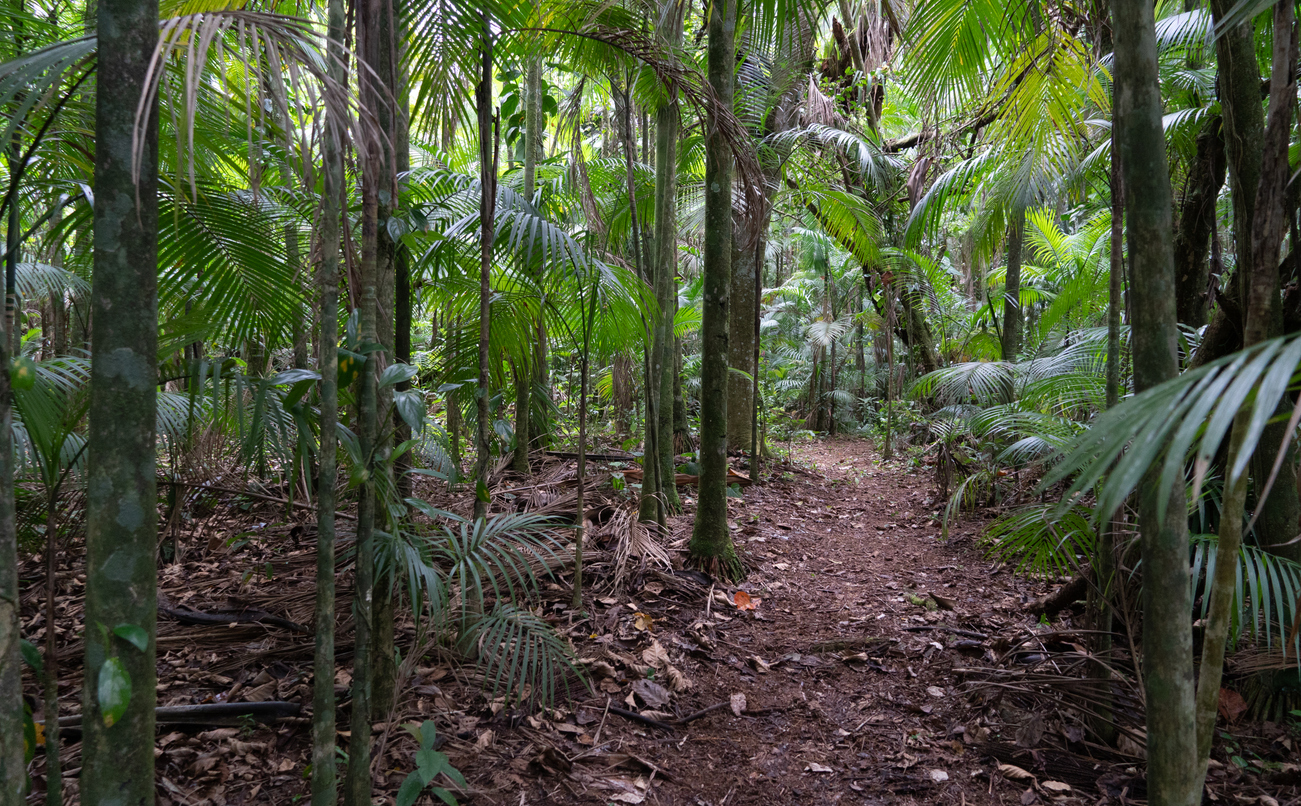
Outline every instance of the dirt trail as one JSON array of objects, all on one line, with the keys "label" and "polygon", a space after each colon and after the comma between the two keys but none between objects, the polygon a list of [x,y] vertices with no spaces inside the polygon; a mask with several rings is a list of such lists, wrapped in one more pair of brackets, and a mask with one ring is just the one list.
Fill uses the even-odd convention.
[{"label": "dirt trail", "polygon": [[[613,627],[605,645],[624,645],[632,656],[656,640],[693,686],[671,703],[683,715],[744,695],[746,708],[738,717],[728,706],[670,733],[609,716],[599,750],[583,746],[604,711],[601,699],[569,718],[583,733],[558,735],[557,750],[593,754],[548,780],[521,775],[513,791],[499,770],[494,787],[511,803],[635,803],[691,804],[806,803],[1020,803],[1025,787],[988,774],[992,764],[968,747],[981,730],[949,669],[965,662],[964,652],[983,655],[991,628],[1016,617],[1030,587],[981,557],[964,529],[940,543],[930,478],[901,464],[882,465],[864,441],[822,441],[800,452],[806,472],[787,472],[770,484],[751,488],[729,508],[736,542],[751,573],[738,588],[759,602],[754,611],[737,610],[731,590],[716,590],[708,607],[687,608],[644,591],[619,599],[616,606],[654,616],[654,636]],[[609,771],[582,761],[623,754],[638,758]],[[604,685],[619,706],[629,686]],[[519,772],[560,772],[534,760]],[[690,528],[689,514],[675,523],[684,539]],[[528,737],[536,747],[548,741],[548,733]],[[953,609],[926,609],[926,598]]]},{"label": "dirt trail", "polygon": [[[961,524],[942,543],[931,474],[904,462],[882,464],[865,441],[824,440],[797,449],[797,463],[729,504],[729,519],[749,576],[737,587],[702,584],[683,571],[635,568],[623,589],[612,592],[610,548],[593,545],[585,613],[570,612],[568,580],[548,583],[538,612],[572,640],[592,688],[572,687],[573,699],[543,713],[490,700],[472,668],[447,662],[434,646],[408,669],[392,722],[376,725],[376,803],[389,804],[412,766],[416,743],[400,725],[433,719],[441,748],[470,781],[462,804],[662,804],[666,806],[733,806],[737,804],[938,804],[1127,803],[1142,790],[1131,761],[1089,746],[1067,706],[1039,709],[1012,693],[983,700],[964,687],[963,667],[1002,665],[1012,674],[1024,667],[1010,647],[1025,637],[1043,648],[1034,663],[1054,663],[1043,641],[1069,641],[1069,614],[1054,640],[1022,605],[1049,590],[983,557],[975,539],[980,523]],[[286,524],[272,504],[199,508],[182,538],[183,562],[162,565],[159,590],[172,604],[206,610],[250,608],[284,617],[278,622],[209,625],[159,621],[159,705],[274,700],[304,704],[304,714],[269,726],[164,728],[158,741],[159,804],[217,805],[307,802],[312,636],[291,628],[311,621],[314,565],[311,513]],[[40,645],[44,631],[41,557],[33,555],[22,565],[24,634]],[[339,579],[339,725],[346,726],[351,632],[349,576]],[[76,629],[61,622],[64,714],[80,710],[80,649]],[[81,547],[71,549],[57,605],[65,622],[81,619]],[[1211,774],[1221,792],[1243,793],[1258,782],[1229,764]],[[679,570],[690,532],[692,506],[674,520],[670,554]],[[64,769],[74,775],[81,762],[75,735],[64,745]],[[1269,789],[1280,804],[1301,803],[1296,785]],[[398,624],[399,645],[411,656],[412,625],[405,616]],[[31,803],[41,802],[44,764],[38,755]],[[1112,798],[1099,800],[1098,780],[1114,783]],[[1028,771],[1002,770],[991,754]],[[436,503],[448,508],[465,504],[463,495]],[[38,691],[29,673],[24,690]]]}]

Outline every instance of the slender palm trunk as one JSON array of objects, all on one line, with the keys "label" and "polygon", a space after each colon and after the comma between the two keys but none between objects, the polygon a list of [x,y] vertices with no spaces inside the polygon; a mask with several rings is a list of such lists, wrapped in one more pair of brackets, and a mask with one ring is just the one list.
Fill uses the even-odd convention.
[{"label": "slender palm trunk", "polygon": [[[1162,109],[1157,66],[1153,10],[1150,1],[1112,0],[1115,43],[1116,115],[1120,123],[1120,150],[1132,275],[1132,347],[1136,391],[1143,391],[1178,375],[1174,264],[1172,244],[1172,200],[1162,126]],[[1139,503],[1139,527],[1143,559],[1143,662],[1146,703],[1149,802],[1155,806],[1188,806],[1200,800],[1200,782],[1196,775],[1196,748],[1187,532],[1182,484],[1172,490],[1161,490],[1152,477]],[[1158,518],[1158,496],[1168,497],[1167,518]]]},{"label": "slender palm trunk", "polygon": [[[1288,139],[1296,88],[1292,71],[1296,48],[1295,14],[1291,2],[1278,2],[1274,9],[1273,55],[1268,123],[1264,135],[1263,162],[1256,196],[1251,247],[1253,276],[1249,278],[1243,342],[1247,348],[1268,338],[1276,313],[1276,269],[1285,223],[1286,188],[1290,171],[1288,163]],[[1204,779],[1213,737],[1227,640],[1232,614],[1238,553],[1241,546],[1248,474],[1244,471],[1230,479],[1222,508],[1217,559],[1206,620],[1197,697],[1198,782]],[[1235,416],[1226,465],[1231,471],[1235,468],[1250,426],[1251,413],[1245,409]]]},{"label": "slender palm trunk", "polygon": [[[542,105],[541,58],[535,56],[528,59],[525,79],[525,113],[523,191],[526,198],[533,201],[536,189],[536,168],[541,146]],[[513,470],[528,475],[530,469],[528,456],[531,444],[530,427],[533,416],[533,389],[535,382],[535,372],[531,365],[534,361],[522,361],[514,376],[515,384],[516,418],[515,427],[516,445],[512,462]],[[542,315],[541,300],[539,299],[538,319],[534,335],[540,339],[543,333],[541,329]],[[542,278],[540,270],[533,278],[540,288]]]},{"label": "slender palm trunk", "polygon": [[57,565],[58,547],[56,538],[58,529],[57,496],[57,484],[51,490],[47,501],[46,524],[46,579],[45,648],[43,661],[44,717],[47,789],[46,796],[46,806],[62,806],[62,778],[60,752],[61,747],[59,726],[57,634],[55,628],[55,605],[57,593]]},{"label": "slender palm trunk", "polygon": [[[379,198],[382,179],[380,143],[363,144],[362,179],[359,332],[361,343],[369,345],[360,379],[361,389],[358,404],[358,434],[363,466],[363,482],[359,490],[353,609],[355,626],[350,721],[349,757],[344,789],[345,806],[370,806],[372,793],[371,752],[372,697],[375,672],[373,660],[375,565],[374,531],[378,507],[376,486],[373,475],[376,471],[376,454],[379,448],[379,407],[377,381],[380,354],[372,347],[379,342],[378,304],[379,268]],[[372,62],[379,49],[381,0],[367,0],[360,4],[357,23],[358,52]],[[378,116],[380,112],[379,90],[373,77],[361,79],[362,104]]]},{"label": "slender palm trunk", "polygon": [[[706,125],[705,219],[702,303],[703,313],[702,338],[700,466],[699,493],[689,552],[691,560],[711,573],[728,578],[739,577],[741,569],[727,525],[727,443],[728,303],[732,241],[732,154],[719,126],[710,121]],[[708,28],[708,79],[718,102],[724,108],[732,107],[737,0],[719,0],[710,5]]]},{"label": "slender palm trunk", "polygon": [[[19,806],[26,803],[24,792],[27,780],[24,749],[24,719],[22,695],[19,615],[18,560],[14,496],[15,471],[11,438],[12,408],[9,371],[0,373],[0,806]],[[0,317],[0,367],[8,367],[10,359],[9,336],[10,325],[5,317]],[[6,240],[7,253],[14,253],[20,233],[11,221]]]},{"label": "slender palm trunk", "polygon": [[[397,0],[373,0],[378,3],[378,30],[373,39],[376,50],[367,57],[381,86],[390,89],[391,96],[376,105],[380,139],[377,179],[380,189],[377,220],[388,222],[399,210],[398,174],[408,160],[405,91],[405,75],[400,67],[401,17],[397,12]],[[399,342],[409,360],[410,330],[409,276],[404,275],[407,265],[403,246],[393,238],[387,226],[377,227],[376,318],[379,342],[384,345],[387,364],[400,359]],[[378,570],[373,603],[374,629],[372,636],[372,719],[383,721],[393,706],[397,672],[395,649],[395,579],[387,570]],[[409,438],[409,429],[392,404],[394,387],[379,389],[377,408],[380,417],[388,416],[394,429],[379,428],[379,444],[375,455],[386,459],[392,452],[394,434],[399,441]],[[400,467],[384,461],[385,473],[398,475],[383,482],[390,489],[399,489],[406,463],[400,459]],[[396,528],[385,506],[375,509],[385,531],[392,534]]]},{"label": "slender palm trunk", "polygon": [[[313,677],[312,770],[311,786],[313,805],[334,806],[338,799],[335,744],[336,705],[334,689],[335,661],[335,576],[338,386],[338,331],[340,232],[340,218],[343,202],[342,121],[329,117],[324,131],[323,180],[320,239],[321,256],[317,277],[319,305],[318,367],[321,374],[319,477],[317,499],[316,584],[314,618],[315,634]],[[345,30],[345,0],[328,1],[328,74],[339,86],[346,82],[346,64],[343,53]]]},{"label": "slender palm trunk", "polygon": [[1023,314],[1020,303],[1020,295],[1022,258],[1025,224],[1025,207],[1018,202],[1013,211],[1009,225],[1006,260],[1007,266],[1003,308],[1002,357],[1004,361],[1016,361],[1022,348],[1023,330]]},{"label": "slender palm trunk", "polygon": [[571,608],[575,612],[581,611],[582,607],[585,528],[585,511],[584,492],[586,477],[586,429],[588,409],[588,391],[589,359],[591,347],[591,328],[596,306],[597,291],[593,287],[591,306],[592,314],[583,325],[583,341],[579,363],[580,379],[578,425],[577,491],[575,525],[575,562]]},{"label": "slender palm trunk", "polygon": [[481,76],[476,91],[478,122],[481,193],[480,212],[480,232],[481,236],[478,365],[476,451],[475,477],[476,481],[475,518],[486,517],[489,502],[487,486],[490,463],[490,366],[489,345],[491,306],[491,256],[493,247],[496,186],[496,162],[492,94],[493,42],[488,20],[485,15],[481,48]]},{"label": "slender palm trunk", "polygon": [[[676,161],[681,112],[675,95],[670,95],[656,112],[655,156],[656,178],[654,227],[652,255],[655,292],[660,314],[655,326],[651,360],[652,390],[657,399],[658,437],[657,446],[664,514],[678,512],[681,505],[675,482],[674,409],[674,381],[676,366],[673,354],[676,349],[673,327],[677,297],[677,218],[676,214],[677,186]],[[656,30],[659,40],[670,47],[681,45],[685,5],[677,0],[665,0],[665,7],[660,10]]]},{"label": "slender palm trunk", "polygon": [[896,309],[893,279],[886,288],[886,324],[884,336],[886,344],[886,358],[887,368],[885,398],[886,404],[886,421],[885,440],[882,452],[882,458],[888,460],[893,458],[894,448],[894,415],[893,411],[895,366],[894,346]]},{"label": "slender palm trunk", "polygon": [[[145,89],[145,79],[158,36],[159,18],[157,0],[101,0],[98,5],[98,61],[96,119],[92,358],[86,479],[87,568],[81,802],[142,806],[155,802],[154,752],[157,501],[155,476],[157,360],[157,107],[148,110],[138,164],[132,164],[137,104]],[[109,685],[129,674],[130,701],[116,720]],[[138,627],[147,637],[144,651],[121,637],[120,624]]]}]

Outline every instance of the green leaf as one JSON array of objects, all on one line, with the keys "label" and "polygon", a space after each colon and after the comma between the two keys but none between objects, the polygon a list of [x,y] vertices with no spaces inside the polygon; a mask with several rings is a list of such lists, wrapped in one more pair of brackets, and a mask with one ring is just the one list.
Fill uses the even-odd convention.
[{"label": "green leaf", "polygon": [[418,369],[413,365],[402,363],[394,363],[385,368],[378,381],[378,387],[383,388],[410,380],[418,374]]},{"label": "green leaf", "polygon": [[142,628],[137,625],[123,623],[115,627],[113,631],[114,635],[130,643],[142,652],[148,651],[149,637],[147,632]]},{"label": "green leaf", "polygon": [[416,753],[415,758],[419,774],[428,781],[432,781],[441,773],[453,770],[446,755],[432,749],[422,749]]},{"label": "green leaf", "polygon": [[130,702],[132,682],[129,673],[120,659],[115,657],[105,661],[100,670],[98,678],[97,697],[102,717],[106,727],[112,727],[125,713]]},{"label": "green leaf", "polygon": [[396,796],[396,806],[412,806],[419,797],[426,784],[421,778],[421,774],[417,771],[409,774],[403,782]]},{"label": "green leaf", "polygon": [[446,789],[436,787],[431,789],[431,793],[450,806],[457,806],[457,802],[454,796]]},{"label": "green leaf", "polygon": [[482,479],[476,480],[476,496],[478,501],[486,503],[490,503],[490,495],[488,489],[482,480]]},{"label": "green leaf", "polygon": [[422,750],[431,750],[433,749],[437,733],[435,721],[427,720],[421,724],[419,737]]},{"label": "green leaf", "polygon": [[26,639],[22,639],[20,642],[21,653],[24,660],[38,675],[43,675],[44,671],[43,666],[43,661],[40,653],[36,646]]}]

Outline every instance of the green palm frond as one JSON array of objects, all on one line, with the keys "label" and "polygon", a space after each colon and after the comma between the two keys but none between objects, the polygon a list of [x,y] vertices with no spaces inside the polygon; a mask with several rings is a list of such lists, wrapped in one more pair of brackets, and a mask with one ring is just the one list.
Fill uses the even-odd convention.
[{"label": "green palm frond", "polygon": [[572,696],[569,687],[574,683],[581,683],[582,678],[576,667],[572,651],[569,646],[550,625],[533,612],[509,603],[499,601],[492,611],[469,622],[460,636],[458,645],[462,652],[473,654],[484,673],[485,687],[493,698],[502,692],[509,698],[545,707],[559,695]]},{"label": "green palm frond", "polygon": [[[1043,481],[1044,487],[1075,477],[1063,501],[1078,493],[1098,487],[1098,502],[1095,517],[1100,521],[1110,518],[1151,469],[1160,469],[1157,490],[1170,490],[1183,482],[1187,460],[1193,463],[1195,493],[1240,408],[1249,412],[1248,430],[1236,462],[1226,471],[1226,486],[1234,483],[1245,472],[1261,435],[1301,364],[1301,337],[1291,336],[1270,340],[1188,372],[1133,397],[1101,415],[1091,429],[1078,438],[1065,458]],[[1157,494],[1159,518],[1164,518],[1168,496]]]},{"label": "green palm frond", "polygon": [[981,540],[989,555],[1014,565],[1017,572],[1026,572],[1055,577],[1074,575],[1093,555],[1098,540],[1087,508],[1075,506],[1058,513],[1056,504],[1037,504],[1018,509],[998,519],[986,531]]}]

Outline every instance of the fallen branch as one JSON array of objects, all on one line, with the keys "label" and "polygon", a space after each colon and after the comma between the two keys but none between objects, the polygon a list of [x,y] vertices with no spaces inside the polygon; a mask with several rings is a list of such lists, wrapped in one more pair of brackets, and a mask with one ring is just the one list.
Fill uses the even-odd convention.
[{"label": "fallen branch", "polygon": [[609,712],[633,721],[639,722],[646,725],[671,732],[675,730],[674,726],[668,723],[638,714],[638,713],[610,705]]},{"label": "fallen branch", "polygon": [[924,626],[915,626],[902,628],[906,632],[915,632],[938,631],[983,641],[988,639],[988,635],[974,631],[940,625],[926,625]]},{"label": "fallen branch", "polygon": [[[300,713],[301,704],[281,701],[266,702],[216,703],[181,706],[159,707],[155,709],[155,721],[158,726],[185,725],[208,727],[241,726],[241,720],[251,717],[258,722],[269,723],[296,716]],[[82,714],[61,717],[57,720],[60,727],[80,731]]]},{"label": "fallen branch", "polygon": [[1038,598],[1025,605],[1024,609],[1034,615],[1043,615],[1051,619],[1061,611],[1069,607],[1076,601],[1085,597],[1088,591],[1088,568],[1084,573],[1068,582],[1055,591]]},{"label": "fallen branch", "polygon": [[167,617],[184,624],[201,625],[228,625],[246,623],[254,623],[267,624],[282,627],[298,633],[309,634],[313,631],[306,626],[274,615],[258,609],[249,609],[236,613],[210,613],[188,609],[177,609],[158,603],[158,615]]}]

